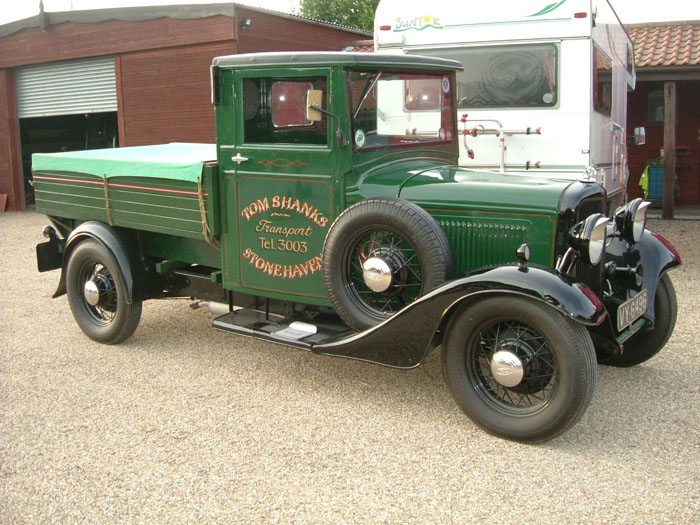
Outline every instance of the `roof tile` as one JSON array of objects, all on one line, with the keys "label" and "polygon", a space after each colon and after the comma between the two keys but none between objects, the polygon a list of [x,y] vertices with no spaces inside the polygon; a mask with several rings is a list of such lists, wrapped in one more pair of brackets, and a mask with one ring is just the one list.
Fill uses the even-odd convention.
[{"label": "roof tile", "polygon": [[700,65],[700,21],[688,21],[684,22],[673,22],[638,24],[626,26],[628,32],[635,45],[635,62],[637,67],[656,67],[695,66]]}]

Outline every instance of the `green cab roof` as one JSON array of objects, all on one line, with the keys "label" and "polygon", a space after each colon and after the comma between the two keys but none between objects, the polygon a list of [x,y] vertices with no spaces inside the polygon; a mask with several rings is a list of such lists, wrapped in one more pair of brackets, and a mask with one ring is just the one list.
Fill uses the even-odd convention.
[{"label": "green cab roof", "polygon": [[180,143],[67,152],[34,154],[32,158],[32,168],[33,172],[46,171],[56,171],[88,174],[106,178],[119,177],[150,177],[197,182],[201,181],[204,163],[217,160],[216,146],[212,144]]},{"label": "green cab roof", "polygon": [[255,53],[224,56],[214,58],[213,66],[224,68],[239,68],[301,66],[313,66],[378,67],[434,69],[455,71],[463,69],[462,63],[453,60],[415,55],[387,54],[352,52],[272,52],[268,53]]}]

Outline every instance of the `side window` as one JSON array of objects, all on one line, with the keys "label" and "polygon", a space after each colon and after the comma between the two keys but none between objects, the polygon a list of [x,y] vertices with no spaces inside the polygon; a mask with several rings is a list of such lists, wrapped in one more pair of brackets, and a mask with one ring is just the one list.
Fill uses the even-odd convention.
[{"label": "side window", "polygon": [[629,73],[632,74],[634,73],[634,52],[633,48],[631,44],[627,43],[626,50],[627,50],[626,63],[626,68]]},{"label": "side window", "polygon": [[273,78],[245,78],[242,82],[242,97],[244,124],[244,142],[249,143],[276,144],[312,144],[323,145],[327,143],[327,126],[325,114],[321,121],[313,122],[306,119],[307,94],[309,90],[321,90],[323,94],[323,105],[326,106],[326,91],[327,83],[324,77],[287,79]]},{"label": "side window", "polygon": [[596,45],[594,45],[594,107],[595,111],[607,116],[611,116],[612,100],[612,59]]},{"label": "side window", "polygon": [[649,93],[647,104],[647,119],[649,123],[663,123],[664,121],[665,107],[664,94],[663,90],[656,90]]}]

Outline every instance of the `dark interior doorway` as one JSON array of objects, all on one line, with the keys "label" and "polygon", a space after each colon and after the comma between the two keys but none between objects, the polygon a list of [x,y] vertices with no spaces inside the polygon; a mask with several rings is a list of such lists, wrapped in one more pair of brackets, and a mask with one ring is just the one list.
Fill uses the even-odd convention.
[{"label": "dark interior doorway", "polygon": [[36,153],[48,153],[118,147],[118,135],[117,112],[98,113],[44,117],[37,117],[20,119],[20,132],[25,200],[25,204],[34,204],[34,199],[33,189],[30,183],[31,179],[31,154]]}]

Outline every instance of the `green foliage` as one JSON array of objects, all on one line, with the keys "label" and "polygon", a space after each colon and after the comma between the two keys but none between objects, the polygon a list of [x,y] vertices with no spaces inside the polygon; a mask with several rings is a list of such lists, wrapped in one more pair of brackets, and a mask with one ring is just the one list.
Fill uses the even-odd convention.
[{"label": "green foliage", "polygon": [[301,0],[299,15],[338,24],[354,27],[371,31],[373,30],[373,22],[376,9],[379,0]]}]

